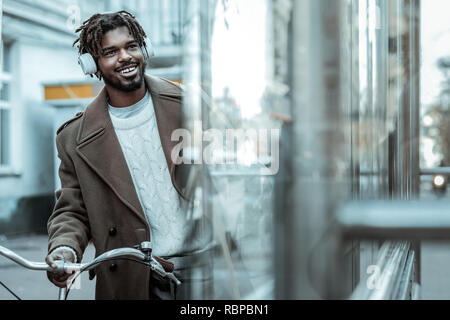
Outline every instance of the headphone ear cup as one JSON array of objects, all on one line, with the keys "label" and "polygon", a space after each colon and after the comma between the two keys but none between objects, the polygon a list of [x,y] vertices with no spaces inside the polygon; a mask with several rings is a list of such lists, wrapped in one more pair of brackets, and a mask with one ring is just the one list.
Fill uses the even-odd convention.
[{"label": "headphone ear cup", "polygon": [[80,65],[84,74],[87,75],[91,75],[96,73],[97,71],[97,66],[94,59],[91,54],[87,53],[83,54],[78,57],[78,62]]}]

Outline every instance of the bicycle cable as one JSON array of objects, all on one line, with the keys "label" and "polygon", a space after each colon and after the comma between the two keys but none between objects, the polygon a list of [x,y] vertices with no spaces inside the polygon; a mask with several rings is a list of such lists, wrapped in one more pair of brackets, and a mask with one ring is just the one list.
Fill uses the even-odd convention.
[{"label": "bicycle cable", "polygon": [[1,285],[10,293],[16,298],[19,300],[23,300],[19,297],[10,289],[1,281],[0,280],[0,285]]}]

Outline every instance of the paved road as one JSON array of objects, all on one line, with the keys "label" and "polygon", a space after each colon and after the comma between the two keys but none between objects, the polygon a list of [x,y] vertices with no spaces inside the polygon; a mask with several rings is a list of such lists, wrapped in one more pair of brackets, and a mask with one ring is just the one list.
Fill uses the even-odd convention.
[{"label": "paved road", "polygon": [[450,275],[449,271],[450,261],[450,241],[443,241],[439,242],[423,242],[421,248],[421,255],[422,270],[421,274],[422,278],[422,299],[427,300],[433,299],[434,300],[450,300]]}]

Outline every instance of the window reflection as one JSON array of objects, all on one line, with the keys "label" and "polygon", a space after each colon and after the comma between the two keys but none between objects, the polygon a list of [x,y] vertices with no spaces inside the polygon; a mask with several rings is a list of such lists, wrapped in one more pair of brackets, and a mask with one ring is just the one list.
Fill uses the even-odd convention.
[{"label": "window reflection", "polygon": [[[450,157],[448,141],[450,140],[449,119],[449,105],[450,97],[449,93],[450,73],[450,24],[447,17],[444,13],[449,5],[446,1],[438,0],[432,4],[425,1],[422,2],[422,9],[424,22],[422,25],[423,59],[422,72],[424,80],[421,88],[422,106],[421,115],[422,113],[421,162],[422,168],[431,168],[439,166],[450,166]],[[424,176],[423,187],[427,190],[429,186],[429,180]]]},{"label": "window reflection", "polygon": [[[420,9],[418,0],[352,0],[294,1],[226,0],[214,2],[211,20],[210,47],[200,47],[203,57],[199,64],[189,63],[194,86],[209,90],[190,90],[203,93],[190,100],[193,109],[202,105],[202,126],[211,138],[204,143],[213,161],[202,167],[210,179],[201,199],[208,204],[206,214],[212,217],[216,248],[214,262],[214,298],[326,298],[347,295],[367,279],[366,269],[375,261],[381,242],[358,242],[342,245],[330,230],[335,208],[351,199],[413,199],[417,192],[419,108]],[[272,149],[271,143],[261,143],[259,131],[279,129],[279,149]],[[230,129],[242,129],[246,134],[237,147],[225,148],[230,136],[222,133]],[[277,157],[280,170],[272,174],[263,174]],[[438,119],[429,113],[426,122],[431,132]]]},{"label": "window reflection", "polygon": [[[268,41],[267,22],[268,11],[264,1],[250,0],[248,1],[219,1],[216,7],[211,44],[211,71],[212,105],[209,116],[211,128],[224,132],[224,143],[214,149],[215,154],[225,153],[225,158],[229,160],[227,164],[215,164],[209,167],[213,186],[218,192],[212,198],[212,214],[214,218],[214,232],[220,245],[215,261],[215,298],[273,298],[273,275],[271,271],[272,241],[272,229],[273,177],[260,174],[260,169],[264,167],[264,156],[270,156],[267,149],[271,147],[259,133],[259,129],[270,130],[275,122],[263,108],[265,90],[268,85],[267,54],[272,44]],[[228,133],[235,129],[245,132],[245,138],[240,141]],[[237,146],[226,147],[229,142]]]}]

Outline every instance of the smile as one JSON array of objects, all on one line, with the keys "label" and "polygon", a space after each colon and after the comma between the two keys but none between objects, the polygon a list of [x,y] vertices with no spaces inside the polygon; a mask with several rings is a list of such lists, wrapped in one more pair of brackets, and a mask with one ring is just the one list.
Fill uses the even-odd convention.
[{"label": "smile", "polygon": [[120,68],[116,70],[118,72],[123,75],[131,73],[137,69],[137,65],[131,65],[133,66],[128,66],[124,68]]},{"label": "smile", "polygon": [[127,68],[123,70],[120,71],[121,74],[126,74],[132,72],[137,68],[135,67],[130,67],[132,68]]}]

